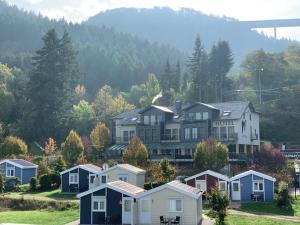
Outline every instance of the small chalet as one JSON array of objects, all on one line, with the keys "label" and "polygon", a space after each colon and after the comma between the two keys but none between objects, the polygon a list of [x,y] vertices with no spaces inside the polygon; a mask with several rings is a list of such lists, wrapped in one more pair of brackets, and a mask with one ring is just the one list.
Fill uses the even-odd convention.
[{"label": "small chalet", "polygon": [[229,177],[219,173],[209,170],[205,171],[192,176],[185,179],[186,184],[191,185],[189,186],[195,187],[203,191],[204,192],[211,193],[212,189],[217,186],[221,192],[228,192],[229,188],[228,189],[229,181]]},{"label": "small chalet", "polygon": [[76,196],[80,199],[80,224],[124,224],[129,225],[140,224],[137,221],[137,196],[145,191],[144,189],[135,186],[126,182],[120,180],[107,183],[91,189]]},{"label": "small chalet", "polygon": [[231,200],[244,201],[274,201],[274,184],[276,179],[263,173],[257,172],[253,170],[250,170],[239,174],[235,176],[230,179],[231,183]]},{"label": "small chalet", "polygon": [[[79,165],[66,170],[60,173],[61,177],[61,188],[62,192],[82,192],[86,191],[90,189],[90,185],[89,181],[90,176],[92,176],[101,172],[102,168],[99,167],[91,164],[86,164],[82,165]],[[106,180],[102,180],[101,182],[106,183]]]},{"label": "small chalet", "polygon": [[25,160],[21,159],[7,159],[0,162],[0,172],[4,177],[9,178],[17,178],[19,179],[21,184],[28,184],[31,178],[37,176],[37,170],[38,166],[37,165]]}]

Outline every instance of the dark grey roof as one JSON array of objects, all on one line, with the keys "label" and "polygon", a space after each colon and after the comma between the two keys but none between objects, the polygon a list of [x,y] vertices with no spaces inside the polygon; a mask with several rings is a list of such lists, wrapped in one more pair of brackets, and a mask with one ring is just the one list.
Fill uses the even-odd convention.
[{"label": "dark grey roof", "polygon": [[155,108],[159,110],[167,113],[171,113],[174,114],[174,113],[170,108],[170,107],[156,105],[152,105],[139,111],[139,113],[143,113],[147,111],[152,108]]},{"label": "dark grey roof", "polygon": [[9,161],[10,161],[24,167],[32,167],[37,166],[37,165],[25,160],[21,159],[9,159]]},{"label": "dark grey roof", "polygon": [[140,109],[132,109],[134,110],[130,110],[122,113],[112,118],[114,119],[118,119],[120,123],[120,124],[124,124],[128,125],[129,124],[133,124],[133,125],[137,123],[138,122],[140,118],[140,113],[139,115]]},{"label": "dark grey roof", "polygon": [[[214,103],[209,103],[209,105],[211,105],[220,110],[220,119],[237,119],[241,118],[243,113],[245,112],[246,108],[250,105],[251,110],[255,112],[250,102],[248,101],[238,101],[234,102],[230,102]],[[223,115],[225,111],[230,113],[227,116]]]}]

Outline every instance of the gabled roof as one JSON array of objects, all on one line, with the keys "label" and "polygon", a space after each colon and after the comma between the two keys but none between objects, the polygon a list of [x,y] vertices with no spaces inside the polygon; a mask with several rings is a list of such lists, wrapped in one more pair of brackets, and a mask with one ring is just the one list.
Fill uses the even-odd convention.
[{"label": "gabled roof", "polygon": [[[219,119],[240,119],[247,108],[248,106],[251,110],[251,111],[256,113],[253,106],[252,106],[251,102],[247,101],[235,101],[231,102],[227,102],[215,103],[211,103],[209,104],[219,109],[220,111]],[[231,112],[227,115],[223,115],[223,112]]]},{"label": "gabled roof", "polygon": [[84,164],[82,165],[78,165],[74,167],[68,169],[60,173],[60,175],[64,174],[78,168],[80,168],[84,170],[88,171],[92,173],[97,173],[101,172],[102,168],[99,167],[92,164]]},{"label": "gabled roof", "polygon": [[174,114],[174,112],[170,109],[168,107],[155,105],[152,105],[140,111],[139,113],[143,113],[147,111],[151,108],[155,108],[159,110],[167,113],[171,113]]},{"label": "gabled roof", "polygon": [[200,173],[194,175],[185,179],[185,181],[186,181],[197,178],[198,177],[206,174],[210,175],[214,177],[216,177],[225,181],[229,181],[229,177],[222,174],[218,173],[214,171],[209,170],[205,170],[207,171],[204,171]]},{"label": "gabled roof", "polygon": [[143,197],[153,193],[156,192],[160,191],[164,189],[170,189],[180,193],[191,197],[197,199],[201,196],[203,192],[202,191],[198,189],[182,183],[180,181],[176,180],[175,180],[168,183],[140,194],[138,197]]},{"label": "gabled roof", "polygon": [[215,107],[211,104],[206,104],[201,102],[197,102],[195,103],[194,103],[190,105],[186,106],[188,107],[183,108],[183,110],[186,110],[198,105],[201,105],[214,110],[219,110],[219,109]]},{"label": "gabled roof", "polygon": [[7,160],[2,160],[0,163],[1,164],[7,162],[5,163],[9,163],[20,168],[36,168],[39,166],[28,161],[21,159],[5,159]]},{"label": "gabled roof", "polygon": [[248,171],[238,174],[230,179],[230,181],[235,181],[233,180],[239,179],[246,176],[251,175],[255,175],[274,182],[277,180],[275,178],[259,172],[252,170],[248,170]]},{"label": "gabled roof", "polygon": [[105,188],[109,188],[118,192],[120,192],[127,195],[132,197],[136,197],[137,195],[142,193],[146,191],[145,190],[141,188],[126,182],[118,180],[119,181],[115,181],[100,185],[85,192],[78,194],[77,197],[80,198],[87,195],[103,189]]},{"label": "gabled roof", "polygon": [[145,174],[146,172],[146,171],[137,167],[133,166],[129,164],[118,164],[110,168],[106,169],[108,170],[103,170],[99,173],[101,174],[106,173],[114,169],[119,168],[135,174]]},{"label": "gabled roof", "polygon": [[117,115],[118,116],[113,117],[114,120],[119,120],[119,122],[121,125],[124,124],[128,125],[132,124],[133,125],[137,123],[139,121],[140,115],[139,113],[140,109],[132,109],[134,110],[130,110]]}]

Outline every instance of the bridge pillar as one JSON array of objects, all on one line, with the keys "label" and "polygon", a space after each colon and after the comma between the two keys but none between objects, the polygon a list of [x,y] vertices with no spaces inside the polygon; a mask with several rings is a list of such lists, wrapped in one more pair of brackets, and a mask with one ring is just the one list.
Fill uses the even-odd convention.
[{"label": "bridge pillar", "polygon": [[277,39],[277,27],[274,27],[274,38]]}]

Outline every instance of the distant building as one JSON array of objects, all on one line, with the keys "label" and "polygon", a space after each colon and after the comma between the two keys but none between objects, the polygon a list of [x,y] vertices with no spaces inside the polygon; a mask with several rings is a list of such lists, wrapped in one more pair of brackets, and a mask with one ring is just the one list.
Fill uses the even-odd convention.
[{"label": "distant building", "polygon": [[38,166],[37,165],[25,160],[21,159],[5,159],[7,160],[0,161],[0,173],[5,177],[8,179],[11,178],[17,178],[19,179],[21,184],[27,184],[29,183],[31,178],[37,176],[37,170]]},{"label": "distant building", "polygon": [[111,129],[113,144],[108,150],[109,156],[115,158],[121,157],[124,150],[133,136],[138,136],[148,148],[150,160],[159,160],[162,158],[168,158],[176,162],[191,162],[197,144],[201,141],[213,136],[228,146],[229,152],[230,160],[238,160],[245,159],[247,155],[259,150],[260,141],[259,134],[259,115],[250,102],[229,102],[205,104],[203,103],[196,103],[183,107],[180,101],[176,101],[175,106],[169,107],[155,105],[142,109],[136,109],[122,113],[112,119]]}]

